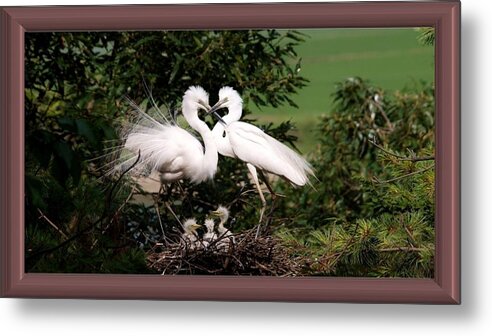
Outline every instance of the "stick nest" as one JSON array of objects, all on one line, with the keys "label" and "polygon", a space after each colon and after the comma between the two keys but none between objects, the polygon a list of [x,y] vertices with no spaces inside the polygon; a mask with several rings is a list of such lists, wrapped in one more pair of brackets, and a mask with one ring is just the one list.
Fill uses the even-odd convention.
[{"label": "stick nest", "polygon": [[167,243],[156,248],[147,254],[147,266],[151,269],[163,274],[174,275],[178,274],[225,275],[259,275],[282,276],[294,276],[302,274],[302,269],[306,267],[306,261],[299,257],[293,258],[286,248],[281,245],[279,239],[272,236],[261,236],[255,239],[256,230],[249,230],[244,232],[227,237],[221,237],[207,245],[200,242],[196,245],[181,241],[177,243]]}]

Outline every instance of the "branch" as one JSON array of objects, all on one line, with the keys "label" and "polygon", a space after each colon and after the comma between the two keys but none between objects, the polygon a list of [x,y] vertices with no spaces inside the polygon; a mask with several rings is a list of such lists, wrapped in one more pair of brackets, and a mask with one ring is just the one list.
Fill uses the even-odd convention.
[{"label": "branch", "polygon": [[109,205],[113,198],[113,194],[117,186],[121,181],[124,176],[125,175],[136,166],[139,161],[141,157],[141,153],[139,149],[137,158],[135,162],[129,167],[124,171],[121,174],[117,180],[113,185],[110,190],[110,191],[106,200],[106,204],[105,208],[104,215],[109,207]]},{"label": "branch", "polygon": [[394,130],[394,126],[393,124],[388,117],[381,105],[381,104],[375,101],[373,101],[375,106],[376,106],[381,113],[386,122],[388,127],[390,131],[392,131]]},{"label": "branch", "polygon": [[396,247],[392,248],[386,248],[378,249],[379,252],[419,252],[424,250],[423,248],[411,247]]},{"label": "branch", "polygon": [[394,153],[389,151],[383,147],[377,144],[373,141],[372,140],[368,140],[369,144],[370,143],[381,150],[385,153],[394,157],[402,161],[409,161],[413,162],[426,161],[435,160],[435,156],[412,157],[408,157],[400,155]]},{"label": "branch", "polygon": [[43,219],[55,229],[63,238],[67,239],[68,237],[61,229],[56,226],[39,208],[37,209],[40,215],[40,217],[38,217]]},{"label": "branch", "polygon": [[402,179],[408,177],[422,173],[433,168],[434,168],[434,164],[430,166],[423,169],[406,174],[392,179],[380,181],[377,177],[373,177],[373,181],[379,184],[382,184],[394,182]]},{"label": "branch", "polygon": [[51,248],[45,249],[37,252],[31,255],[26,257],[26,260],[31,260],[35,258],[44,254],[53,252],[63,247],[79,237],[89,231],[99,223],[102,221],[103,217],[102,217],[97,220],[97,221],[83,229],[79,231],[75,234],[69,238],[65,240],[59,244]]}]

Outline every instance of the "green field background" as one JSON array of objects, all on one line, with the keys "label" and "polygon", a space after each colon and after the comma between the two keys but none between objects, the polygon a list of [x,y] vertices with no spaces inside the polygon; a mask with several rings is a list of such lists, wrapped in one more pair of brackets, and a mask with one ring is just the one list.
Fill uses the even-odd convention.
[{"label": "green field background", "polygon": [[429,82],[434,81],[434,47],[421,45],[417,39],[418,33],[414,28],[400,28],[396,29],[333,29],[299,30],[305,34],[305,40],[297,48],[298,56],[302,58],[301,69],[301,74],[310,81],[308,85],[291,97],[299,105],[299,109],[288,106],[284,106],[277,108],[259,108],[255,106],[249,106],[253,112],[253,116],[261,122],[279,122],[291,119],[298,128],[298,145],[303,153],[309,153],[317,141],[314,130],[319,116],[330,112],[333,106],[332,95],[335,90],[335,84],[349,77],[358,76],[387,91],[401,90],[407,87],[411,87],[423,80]]}]

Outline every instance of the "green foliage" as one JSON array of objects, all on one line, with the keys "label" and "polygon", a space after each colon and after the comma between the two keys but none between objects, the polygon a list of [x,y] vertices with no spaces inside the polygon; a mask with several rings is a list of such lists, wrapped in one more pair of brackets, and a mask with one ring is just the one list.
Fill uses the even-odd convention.
[{"label": "green foliage", "polygon": [[419,33],[418,40],[421,44],[426,45],[434,45],[435,43],[435,28],[431,27],[425,27],[421,28],[416,28]]},{"label": "green foliage", "polygon": [[[350,219],[358,216],[371,214],[373,208],[364,204],[373,196],[362,188],[361,181],[369,180],[383,172],[383,167],[376,161],[381,150],[372,143],[385,145],[394,150],[420,152],[427,148],[432,148],[434,140],[433,133],[434,119],[433,90],[425,87],[414,92],[398,93],[388,96],[380,89],[371,86],[360,78],[351,78],[339,85],[334,97],[336,108],[331,114],[322,117],[319,124],[319,145],[311,160],[319,180],[315,185],[315,191],[306,188],[295,190],[288,188],[282,192],[289,194],[286,200],[297,203],[299,207],[308,209],[299,220],[312,226],[324,225],[324,219],[335,218]],[[294,204],[288,203],[286,208],[291,208]]]},{"label": "green foliage", "polygon": [[283,190],[287,195],[279,210],[283,212],[280,218],[290,218],[288,222],[283,223],[279,234],[291,248],[293,254],[302,253],[313,261],[308,272],[341,276],[386,276],[431,277],[433,273],[434,233],[434,168],[433,156],[434,140],[434,101],[432,88],[424,86],[414,91],[398,92],[390,95],[358,78],[350,78],[339,85],[334,98],[338,108],[331,114],[321,118],[319,130],[320,142],[317,153],[311,158],[319,180],[315,185],[316,191],[307,188],[296,190],[289,189]]},{"label": "green foliage", "polygon": [[[401,178],[402,161],[386,164],[383,169],[391,175],[398,174],[398,180],[393,183],[367,182],[363,189],[372,194],[372,201],[367,202],[367,207],[373,207],[373,213],[366,218],[362,217],[344,221],[337,220],[316,229],[306,228],[281,228],[277,234],[289,248],[293,256],[301,255],[308,260],[309,268],[304,272],[315,275],[396,277],[433,277],[434,240],[434,174],[432,169],[425,170],[425,172]],[[433,164],[425,164],[431,168]]]}]

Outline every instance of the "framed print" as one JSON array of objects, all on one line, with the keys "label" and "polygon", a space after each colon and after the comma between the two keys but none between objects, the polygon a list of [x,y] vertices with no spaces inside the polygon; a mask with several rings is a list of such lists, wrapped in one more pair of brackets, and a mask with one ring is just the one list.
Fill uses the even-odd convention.
[{"label": "framed print", "polygon": [[197,300],[460,304],[460,3],[456,1],[421,1],[417,2],[380,2],[40,7],[6,7],[1,9],[1,197],[1,295],[5,297]]}]

